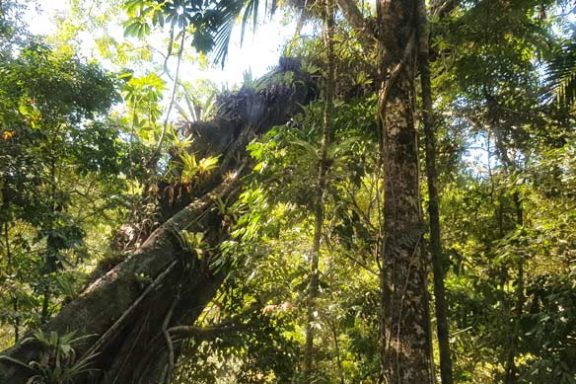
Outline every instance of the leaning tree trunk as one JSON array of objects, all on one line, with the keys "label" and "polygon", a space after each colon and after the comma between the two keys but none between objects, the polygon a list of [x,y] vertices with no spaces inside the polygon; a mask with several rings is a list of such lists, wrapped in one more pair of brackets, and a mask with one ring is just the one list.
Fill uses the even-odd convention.
[{"label": "leaning tree trunk", "polygon": [[420,196],[417,136],[414,119],[415,98],[414,84],[417,50],[418,0],[379,0],[380,50],[380,62],[383,79],[379,102],[379,110],[383,131],[384,201],[384,241],[380,256],[381,262],[382,326],[381,330],[383,382],[393,384],[422,384],[433,383],[427,284],[428,261],[421,252],[421,240],[424,228],[420,203]]},{"label": "leaning tree trunk", "polygon": [[[244,149],[250,140],[274,126],[285,123],[315,97],[315,87],[309,78],[297,70],[297,65],[284,59],[279,70],[265,78],[256,91],[246,88],[223,99],[221,111],[213,122],[192,124],[189,129],[197,137],[195,150],[204,154],[221,154],[219,168],[203,181],[198,183],[190,194],[179,201],[163,205],[175,211],[174,207],[189,201],[187,205],[169,218],[129,257],[89,286],[81,296],[63,308],[61,312],[43,327],[42,331],[62,334],[76,332],[76,336],[90,336],[75,346],[78,359],[87,358],[95,372],[74,378],[77,384],[92,383],[103,384],[158,383],[163,381],[178,355],[180,346],[171,333],[175,326],[193,324],[208,303],[214,296],[225,276],[223,269],[214,270],[210,265],[221,256],[218,245],[228,235],[224,213],[216,207],[223,202],[231,204],[240,192],[242,174],[249,170],[250,162]],[[0,377],[3,383],[16,384],[25,383],[36,372],[27,364],[47,357],[44,347],[34,340],[17,345],[0,355]],[[202,258],[186,246],[180,233],[184,231],[205,233],[203,246],[207,249]],[[294,76],[281,76],[286,71],[294,72]]]}]

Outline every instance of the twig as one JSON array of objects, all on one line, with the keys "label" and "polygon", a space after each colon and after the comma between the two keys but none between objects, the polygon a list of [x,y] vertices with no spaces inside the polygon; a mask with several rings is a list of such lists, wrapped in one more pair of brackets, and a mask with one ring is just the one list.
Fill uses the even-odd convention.
[{"label": "twig", "polygon": [[[176,96],[176,92],[179,84],[179,75],[180,69],[184,48],[186,35],[186,31],[182,29],[181,36],[180,46],[177,59],[176,71],[174,77],[170,100],[164,121],[162,130],[161,135],[156,148],[147,165],[148,167],[152,165],[159,153],[161,149],[166,133],[169,121],[170,115],[174,105]],[[165,66],[169,56],[169,54],[165,60]]]}]

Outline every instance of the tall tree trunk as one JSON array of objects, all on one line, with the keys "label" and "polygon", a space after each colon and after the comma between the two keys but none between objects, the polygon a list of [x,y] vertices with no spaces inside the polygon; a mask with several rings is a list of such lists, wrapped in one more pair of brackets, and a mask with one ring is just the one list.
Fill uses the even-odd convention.
[{"label": "tall tree trunk", "polygon": [[427,288],[428,259],[420,252],[423,224],[420,200],[417,137],[414,120],[414,84],[417,46],[418,0],[381,0],[378,8],[380,32],[380,63],[383,81],[379,99],[379,110],[383,134],[384,194],[384,241],[380,256],[381,260],[382,321],[381,328],[382,358],[382,378],[385,383],[396,384],[433,383],[429,314]]},{"label": "tall tree trunk", "polygon": [[327,71],[324,100],[323,123],[323,130],[317,180],[317,194],[314,209],[315,223],[311,259],[311,273],[308,302],[308,307],[305,348],[304,373],[304,382],[308,384],[313,382],[314,330],[314,325],[316,309],[316,300],[319,294],[319,264],[324,216],[324,199],[327,183],[327,175],[329,166],[328,151],[332,134],[332,123],[335,76],[334,38],[334,0],[325,0],[324,24],[325,32],[325,43],[327,51]]},{"label": "tall tree trunk", "polygon": [[439,201],[437,188],[436,145],[435,129],[433,107],[431,77],[429,59],[429,35],[426,11],[424,1],[420,0],[419,12],[420,16],[420,33],[419,37],[420,45],[419,64],[422,98],[422,110],[426,159],[426,170],[428,189],[428,208],[430,235],[430,254],[432,259],[436,322],[438,343],[440,359],[440,372],[442,384],[453,384],[452,364],[449,341],[449,327],[447,315],[447,305],[445,300],[444,267],[444,260],[441,243],[441,231],[439,215]]}]

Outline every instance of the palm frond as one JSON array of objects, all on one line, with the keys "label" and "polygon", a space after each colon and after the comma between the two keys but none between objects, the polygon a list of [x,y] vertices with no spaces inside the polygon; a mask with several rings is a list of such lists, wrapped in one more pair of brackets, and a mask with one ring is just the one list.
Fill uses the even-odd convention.
[{"label": "palm frond", "polygon": [[[221,23],[214,36],[214,47],[210,55],[213,62],[223,66],[227,57],[231,37],[236,20],[241,17],[241,35],[240,44],[243,44],[246,28],[250,20],[252,21],[252,27],[254,31],[257,27],[257,24],[259,16],[260,0],[230,0],[228,1],[222,1],[219,6],[221,14]],[[277,0],[271,0],[271,5],[269,8],[268,0],[265,3],[265,13],[273,15],[277,7]]]},{"label": "palm frond", "polygon": [[218,29],[214,38],[214,47],[209,56],[214,63],[219,64],[223,67],[227,57],[231,37],[235,21],[235,17],[230,17],[222,23]]},{"label": "palm frond", "polygon": [[550,62],[546,70],[547,81],[550,86],[556,95],[556,102],[560,107],[571,108],[576,104],[576,44],[570,44]]},{"label": "palm frond", "polygon": [[254,19],[254,24],[257,24],[256,23],[258,12],[257,8],[258,4],[258,0],[248,0],[245,7],[244,12],[242,19],[241,30],[241,41],[240,39],[241,44],[243,43],[245,31],[246,27],[248,23],[248,19],[250,15],[253,15]]}]

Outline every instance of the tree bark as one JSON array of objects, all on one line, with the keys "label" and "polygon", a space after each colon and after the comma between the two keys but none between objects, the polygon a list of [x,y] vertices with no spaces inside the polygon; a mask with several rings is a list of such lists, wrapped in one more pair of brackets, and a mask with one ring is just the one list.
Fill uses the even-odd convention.
[{"label": "tree bark", "polygon": [[[292,68],[295,76],[291,84],[284,82],[260,87],[258,91],[243,89],[227,98],[234,107],[223,112],[211,126],[215,131],[202,138],[215,154],[222,154],[219,168],[210,176],[197,185],[194,191],[180,201],[168,205],[170,209],[182,208],[151,234],[142,246],[121,263],[90,285],[80,297],[66,306],[41,329],[46,333],[55,332],[61,335],[74,332],[76,336],[91,336],[74,346],[78,359],[90,357],[90,366],[95,372],[74,378],[76,384],[132,384],[162,383],[179,352],[179,341],[171,340],[169,329],[179,326],[191,326],[217,291],[225,276],[225,270],[212,268],[212,262],[221,256],[218,245],[227,235],[227,223],[218,207],[222,203],[232,203],[237,196],[241,185],[241,176],[249,170],[249,161],[245,148],[252,138],[269,130],[272,126],[285,123],[316,95],[316,88],[309,77]],[[0,376],[2,383],[15,384],[25,383],[36,372],[25,366],[33,361],[41,361],[46,355],[45,347],[35,340],[18,344],[0,355]],[[181,234],[182,230],[204,233],[204,255],[201,259],[194,251],[188,248]],[[218,131],[223,125],[234,129]],[[226,139],[226,145],[221,145],[222,139]]]},{"label": "tree bark", "polygon": [[384,172],[384,243],[380,254],[381,264],[382,322],[381,327],[382,358],[382,382],[393,384],[433,383],[427,286],[428,259],[420,252],[423,224],[420,200],[417,137],[414,120],[415,96],[414,84],[417,46],[418,0],[381,0],[379,4],[380,46],[380,65],[383,81],[379,99],[379,110],[382,129],[383,145],[382,149]]},{"label": "tree bark", "polygon": [[419,12],[420,16],[420,33],[419,37],[420,43],[419,65],[422,97],[422,110],[426,160],[426,170],[428,189],[428,208],[430,235],[430,252],[433,270],[436,323],[439,353],[440,357],[440,374],[442,384],[453,384],[452,365],[449,340],[449,327],[447,313],[447,305],[445,300],[444,269],[444,259],[441,242],[441,231],[439,211],[439,200],[437,188],[436,151],[436,142],[432,95],[431,75],[429,61],[429,33],[427,25],[427,19],[424,1],[420,0]]}]

